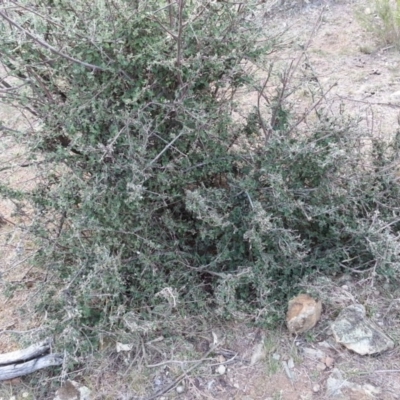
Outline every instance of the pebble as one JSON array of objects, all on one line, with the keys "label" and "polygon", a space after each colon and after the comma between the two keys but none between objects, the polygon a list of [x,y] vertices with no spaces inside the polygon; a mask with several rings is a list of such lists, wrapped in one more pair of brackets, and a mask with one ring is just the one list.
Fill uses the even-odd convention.
[{"label": "pebble", "polygon": [[314,359],[321,360],[325,357],[325,353],[322,351],[317,349],[309,348],[306,347],[302,349],[305,356]]},{"label": "pebble", "polygon": [[325,365],[329,368],[331,368],[334,364],[335,360],[332,357],[328,356],[325,359]]},{"label": "pebble", "polygon": [[185,387],[182,385],[180,385],[176,387],[176,390],[178,394],[182,394],[185,390]]},{"label": "pebble", "polygon": [[226,373],[226,369],[225,365],[221,365],[217,367],[216,372],[220,375],[224,375]]},{"label": "pebble", "polygon": [[314,393],[315,393],[319,392],[321,388],[319,384],[315,384],[312,389]]},{"label": "pebble", "polygon": [[290,358],[287,362],[288,368],[293,369],[294,367],[294,362],[293,358]]},{"label": "pebble", "polygon": [[324,371],[326,369],[326,365],[323,363],[318,363],[316,367],[318,371],[319,370],[320,371]]},{"label": "pebble", "polygon": [[272,356],[273,359],[278,361],[282,358],[281,357],[278,353],[274,353]]}]

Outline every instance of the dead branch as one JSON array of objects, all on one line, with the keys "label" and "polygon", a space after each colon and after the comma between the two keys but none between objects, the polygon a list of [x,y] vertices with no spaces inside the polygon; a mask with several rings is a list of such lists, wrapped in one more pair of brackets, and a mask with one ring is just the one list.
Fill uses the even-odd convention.
[{"label": "dead branch", "polygon": [[50,339],[46,339],[41,342],[32,345],[27,348],[3,354],[0,355],[0,381],[7,380],[26,375],[34,372],[38,370],[52,366],[60,366],[63,362],[63,356],[59,354],[47,354],[50,350],[52,341]]}]

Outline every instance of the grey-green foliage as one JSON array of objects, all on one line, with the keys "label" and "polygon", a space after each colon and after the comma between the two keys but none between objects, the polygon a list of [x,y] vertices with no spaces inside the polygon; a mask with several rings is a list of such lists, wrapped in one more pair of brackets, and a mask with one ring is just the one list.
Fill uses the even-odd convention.
[{"label": "grey-green foliage", "polygon": [[[115,324],[126,309],[148,310],[164,301],[160,293],[174,293],[189,310],[198,311],[210,306],[226,316],[269,309],[292,293],[299,278],[319,270],[330,275],[344,268],[373,269],[397,275],[398,257],[397,239],[399,199],[396,175],[388,172],[398,156],[397,145],[379,141],[362,146],[355,127],[344,121],[322,117],[314,129],[305,133],[291,127],[290,113],[281,97],[264,110],[251,111],[244,121],[234,115],[236,90],[254,82],[246,63],[257,63],[268,52],[274,41],[259,42],[260,29],[249,18],[250,7],[224,2],[189,1],[173,3],[170,9],[164,1],[115,2],[53,1],[25,2],[35,12],[11,10],[8,17],[59,51],[60,55],[29,38],[17,28],[3,25],[1,52],[7,71],[27,84],[8,100],[27,106],[41,121],[40,129],[27,138],[32,153],[39,154],[44,174],[36,188],[25,195],[39,215],[32,229],[41,246],[35,262],[52,272],[54,293],[47,291],[44,305],[52,318],[61,322],[58,327],[93,334],[89,327],[96,323]],[[264,137],[267,115],[275,115],[271,129]],[[64,58],[66,54],[93,67]],[[175,295],[167,300],[175,305]]]}]

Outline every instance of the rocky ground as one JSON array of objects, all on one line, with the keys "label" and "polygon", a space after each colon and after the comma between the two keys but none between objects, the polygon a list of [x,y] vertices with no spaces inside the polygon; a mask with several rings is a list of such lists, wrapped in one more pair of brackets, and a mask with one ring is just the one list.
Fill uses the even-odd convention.
[{"label": "rocky ground", "polygon": [[[400,354],[398,346],[400,335],[400,290],[390,282],[369,274],[357,279],[344,275],[332,280],[322,277],[304,285],[304,289],[322,300],[322,317],[313,329],[297,336],[290,333],[284,322],[273,331],[252,327],[244,321],[227,324],[206,324],[202,319],[187,319],[176,324],[176,337],[155,337],[141,345],[141,356],[133,364],[131,348],[139,346],[126,340],[118,345],[113,341],[99,350],[104,351],[103,357],[89,361],[87,367],[73,374],[72,378],[83,383],[92,391],[92,399],[132,399],[158,392],[171,385],[169,393],[160,394],[160,398],[269,400],[344,399],[400,399]],[[280,7],[263,4],[263,22],[268,29],[288,28],[285,38],[287,46],[271,56],[279,66],[300,59],[297,76],[298,83],[303,90],[291,99],[294,110],[302,110],[314,101],[313,95],[324,95],[327,109],[333,113],[348,113],[361,119],[360,124],[373,135],[396,135],[400,105],[400,53],[395,48],[378,44],[373,34],[362,27],[355,13],[370,13],[370,5],[363,0],[334,2],[322,1],[294,5],[285,3]],[[18,348],[21,338],[27,342],[45,321],[46,315],[34,317],[21,313],[21,306],[35,303],[44,272],[33,270],[28,261],[36,250],[25,230],[34,216],[17,214],[12,202],[0,200],[0,268],[1,272],[0,301],[0,354]],[[343,309],[354,304],[363,304],[367,318],[394,340],[394,347],[378,355],[359,355],[336,342],[331,325]],[[0,180],[21,188],[34,186],[37,172],[34,168],[23,166],[26,162],[22,145],[10,140],[4,132],[0,132]],[[62,377],[53,378],[45,384],[46,372],[35,377],[3,383],[0,387],[0,399],[53,398],[55,393],[44,389],[46,385],[57,386]],[[21,129],[28,123],[24,117],[1,105],[0,119],[6,121],[8,126]],[[251,92],[241,94],[244,106],[254,98]],[[70,384],[65,391],[63,399],[70,399],[67,394],[76,394]]]}]

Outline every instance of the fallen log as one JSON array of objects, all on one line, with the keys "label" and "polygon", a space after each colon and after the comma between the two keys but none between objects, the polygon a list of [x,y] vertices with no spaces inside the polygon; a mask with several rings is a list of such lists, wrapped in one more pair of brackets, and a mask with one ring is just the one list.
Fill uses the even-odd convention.
[{"label": "fallen log", "polygon": [[32,373],[40,369],[46,368],[52,366],[57,366],[62,365],[63,361],[63,355],[59,354],[50,354],[29,361],[18,364],[13,364],[0,367],[0,381],[13,379],[19,377]]},{"label": "fallen log", "polygon": [[29,374],[43,368],[62,365],[63,361],[63,356],[59,354],[48,354],[52,343],[51,339],[46,339],[41,342],[30,346],[24,349],[2,354],[0,354],[0,381],[7,380]]},{"label": "fallen log", "polygon": [[0,365],[5,365],[13,363],[16,363],[32,359],[42,355],[50,351],[50,347],[52,342],[51,339],[47,338],[41,342],[32,345],[24,349],[11,352],[3,354],[0,354]]}]

